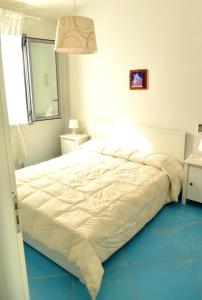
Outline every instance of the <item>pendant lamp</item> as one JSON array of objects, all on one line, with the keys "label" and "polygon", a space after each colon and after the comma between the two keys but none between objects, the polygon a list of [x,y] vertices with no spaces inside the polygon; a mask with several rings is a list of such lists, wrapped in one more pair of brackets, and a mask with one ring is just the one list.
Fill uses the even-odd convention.
[{"label": "pendant lamp", "polygon": [[93,53],[97,51],[96,39],[95,34],[94,23],[92,19],[86,17],[80,16],[76,16],[76,5],[74,0],[74,16],[64,16],[59,18],[57,24],[55,43],[55,51],[57,52],[77,54],[88,54]]}]

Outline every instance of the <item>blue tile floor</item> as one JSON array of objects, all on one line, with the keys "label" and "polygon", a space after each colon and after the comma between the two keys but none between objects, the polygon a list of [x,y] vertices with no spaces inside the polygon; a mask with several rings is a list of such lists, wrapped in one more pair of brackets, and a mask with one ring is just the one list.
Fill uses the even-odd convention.
[{"label": "blue tile floor", "polygon": [[[190,201],[185,207],[180,204],[171,203],[165,206],[152,221],[147,224],[135,237],[103,264],[105,271],[101,288],[97,300],[202,300],[202,204],[198,204]],[[31,300],[91,300],[85,287],[73,276],[41,254],[29,246],[25,244],[25,250],[30,291]]]}]

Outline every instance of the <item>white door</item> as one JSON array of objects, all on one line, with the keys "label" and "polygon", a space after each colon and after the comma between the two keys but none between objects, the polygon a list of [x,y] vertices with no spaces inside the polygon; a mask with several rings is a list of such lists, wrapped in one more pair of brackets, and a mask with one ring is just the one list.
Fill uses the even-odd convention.
[{"label": "white door", "polygon": [[22,238],[22,234],[15,215],[18,214],[16,198],[16,190],[14,174],[14,170],[11,158],[10,138],[8,121],[6,105],[2,72],[1,51],[0,54],[0,300],[28,300],[29,298],[28,285],[25,264],[24,252]]}]

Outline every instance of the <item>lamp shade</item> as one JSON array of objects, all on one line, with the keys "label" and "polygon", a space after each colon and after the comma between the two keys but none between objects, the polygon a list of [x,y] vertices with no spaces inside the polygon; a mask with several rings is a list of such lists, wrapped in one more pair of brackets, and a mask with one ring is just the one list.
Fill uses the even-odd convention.
[{"label": "lamp shade", "polygon": [[58,52],[69,53],[82,54],[86,54],[93,53],[97,51],[96,39],[95,36],[94,23],[92,19],[86,17],[80,16],[64,16],[60,18],[59,17],[57,25],[55,44],[55,51]]},{"label": "lamp shade", "polygon": [[202,151],[202,138],[201,138],[198,149],[201,153]]},{"label": "lamp shade", "polygon": [[69,128],[74,129],[78,128],[78,120],[76,119],[70,119],[69,122]]}]

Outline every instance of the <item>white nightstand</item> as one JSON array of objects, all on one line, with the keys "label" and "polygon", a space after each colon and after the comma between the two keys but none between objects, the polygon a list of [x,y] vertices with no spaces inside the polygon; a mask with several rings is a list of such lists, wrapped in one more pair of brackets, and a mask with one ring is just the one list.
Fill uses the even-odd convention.
[{"label": "white nightstand", "polygon": [[202,203],[202,156],[191,154],[184,162],[184,179],[183,186],[182,203],[186,205],[186,199],[192,200],[195,201]]},{"label": "white nightstand", "polygon": [[77,147],[89,139],[89,136],[86,134],[65,134],[60,136],[61,140],[61,149],[62,155],[63,155],[72,151],[76,150]]}]

